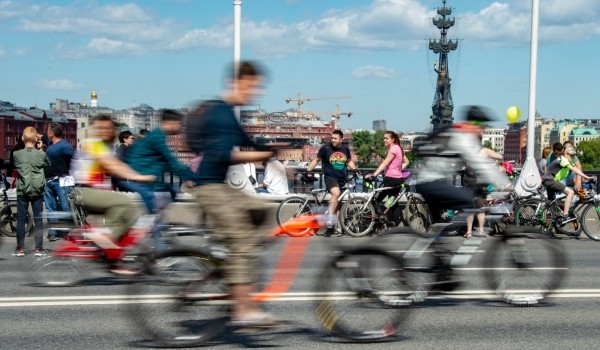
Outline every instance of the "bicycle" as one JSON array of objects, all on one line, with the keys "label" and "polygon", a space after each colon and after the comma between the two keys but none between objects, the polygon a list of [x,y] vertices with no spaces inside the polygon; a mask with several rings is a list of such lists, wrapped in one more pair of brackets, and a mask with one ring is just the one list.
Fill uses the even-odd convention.
[{"label": "bicycle", "polygon": [[[368,235],[376,228],[380,230],[390,227],[397,226],[401,223],[411,227],[415,232],[425,232],[429,223],[428,218],[418,209],[425,205],[423,201],[412,193],[403,184],[399,186],[381,187],[374,188],[366,198],[355,197],[345,202],[340,209],[340,224],[345,233],[354,237],[360,237]],[[410,216],[408,219],[403,216],[399,218],[400,222],[395,222],[388,219],[388,213],[393,211],[397,208],[399,201],[402,197],[406,197],[407,207]],[[389,190],[399,188],[400,192],[397,196],[387,200],[385,204],[379,203],[378,195],[383,191]],[[368,181],[365,181],[367,188],[373,188],[373,184]]]},{"label": "bicycle", "polygon": [[[323,209],[327,204],[326,198],[328,191],[327,189],[313,189],[308,196],[291,196],[282,201],[277,208],[276,215],[277,222],[280,227],[284,227],[284,223],[298,216],[314,214],[327,214],[329,209]],[[355,172],[347,177],[346,184],[341,188],[342,192],[338,200],[338,207],[348,197],[350,197],[355,188],[355,182],[358,176]],[[302,228],[297,231],[285,233],[291,236],[298,237],[314,234],[314,230],[307,228]],[[303,183],[308,182],[303,180]]]},{"label": "bicycle", "polygon": [[[103,268],[119,275],[134,275],[141,272],[143,261],[154,252],[153,246],[156,242],[150,243],[149,234],[156,230],[160,231],[162,239],[172,240],[172,236],[199,235],[206,230],[191,228],[172,227],[162,221],[160,214],[145,214],[140,216],[126,233],[122,235],[116,244],[121,249],[106,249],[98,246],[91,240],[85,237],[85,233],[93,229],[93,225],[88,223],[86,211],[82,208],[80,195],[75,187],[68,192],[76,228],[69,231],[52,251],[44,257],[34,261],[32,268],[32,276],[34,285],[43,286],[70,286],[76,284],[88,275],[87,263],[92,262],[99,263]],[[114,269],[115,265],[127,268],[118,271]],[[173,245],[173,241],[166,244]]]},{"label": "bicycle", "polygon": [[[3,181],[0,181],[0,189],[2,192],[1,197],[2,195],[1,201],[3,205],[0,211],[0,233],[5,236],[12,237],[16,237],[16,224],[17,220],[16,216],[13,212],[12,206],[9,199],[6,186]],[[33,225],[33,211],[29,208],[26,215],[25,226],[25,234],[31,232]]]},{"label": "bicycle", "polygon": [[[139,276],[138,282],[128,286],[128,293],[131,297],[130,308],[127,313],[135,326],[152,345],[171,347],[199,346],[221,333],[229,322],[229,307],[232,303],[223,274],[222,268],[226,262],[226,253],[210,245],[201,249],[176,249],[159,253],[147,261],[145,274]],[[395,336],[405,317],[403,309],[389,303],[388,299],[406,299],[415,292],[403,275],[402,265],[399,260],[385,251],[369,248],[346,248],[337,253],[324,267],[317,280],[318,301],[315,306],[316,317],[325,329],[336,336],[355,341],[377,341]],[[275,271],[270,281],[263,291],[255,295],[255,299],[262,302],[274,300],[283,295],[291,286],[313,236],[286,240],[281,257],[286,259],[285,269]],[[276,237],[283,232],[305,229],[317,230],[325,226],[326,216],[310,214],[296,217],[285,223],[276,226],[269,237]],[[342,291],[329,289],[335,281]]]},{"label": "bicycle", "polygon": [[[488,220],[499,220],[503,215],[502,210],[494,211],[492,206],[483,208],[462,210],[453,222],[432,224],[425,235],[415,234],[411,235],[398,228],[388,229],[381,235],[381,239],[393,234],[402,233],[403,245],[396,242],[395,246],[402,255],[401,260],[405,274],[413,284],[419,286],[418,292],[411,296],[415,301],[424,302],[429,295],[441,292],[449,292],[458,288],[462,282],[458,275],[458,269],[464,269],[473,260],[477,253],[483,253],[483,276],[488,287],[503,302],[517,306],[533,306],[545,303],[549,295],[561,285],[565,278],[568,268],[566,254],[558,242],[538,233],[528,232],[528,228],[523,226],[507,226],[501,237],[493,238],[474,237],[470,239],[448,237],[451,232],[466,224],[466,216],[485,210]],[[384,239],[375,245],[390,246]],[[408,302],[405,300],[389,301],[401,304]],[[484,242],[488,244],[482,252]]]},{"label": "bicycle", "polygon": [[[582,231],[591,239],[596,241],[600,240],[600,226],[598,222],[600,219],[600,199],[596,198],[595,192],[591,187],[592,182],[587,182],[582,185],[587,188],[580,196],[580,200],[573,204],[569,210],[569,214],[567,220],[557,220],[562,217],[563,200],[564,196],[558,196],[551,201],[544,197],[529,200],[524,202],[515,209],[515,223],[518,225],[530,225],[535,227],[539,227],[542,232],[549,234],[556,238],[561,238],[556,233],[576,237],[580,236]],[[543,185],[537,191],[543,191]],[[580,216],[578,212],[582,213]]]}]

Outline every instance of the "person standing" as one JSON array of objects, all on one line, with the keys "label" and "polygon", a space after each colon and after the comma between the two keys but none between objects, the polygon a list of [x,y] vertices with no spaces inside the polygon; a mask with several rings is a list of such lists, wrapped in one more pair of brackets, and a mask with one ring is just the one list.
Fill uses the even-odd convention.
[{"label": "person standing", "polygon": [[341,189],[346,184],[347,168],[356,171],[356,166],[351,159],[350,150],[342,144],[343,134],[342,130],[334,130],[331,135],[331,140],[330,144],[322,146],[317,153],[317,157],[313,159],[307,168],[307,172],[312,172],[320,161],[322,163],[323,171],[326,187],[330,194],[329,205],[329,212],[328,229],[325,234],[329,235],[333,233],[337,230],[340,236],[342,231],[337,228],[337,223],[338,201],[341,194]]},{"label": "person standing", "polygon": [[37,131],[32,127],[27,127],[23,132],[22,139],[26,148],[14,152],[14,159],[15,167],[18,173],[17,182],[17,235],[16,233],[17,246],[13,254],[14,256],[21,257],[25,255],[24,243],[25,233],[25,222],[29,207],[31,205],[34,218],[34,222],[35,256],[42,256],[46,254],[43,248],[42,225],[43,197],[45,189],[45,182],[44,169],[51,164],[43,151],[35,149],[35,145],[37,141]]},{"label": "person standing", "polygon": [[[273,152],[254,143],[244,131],[236,118],[233,109],[237,106],[249,105],[261,94],[264,76],[259,66],[255,62],[244,61],[231,68],[232,73],[226,89],[221,98],[204,102],[188,116],[187,127],[187,142],[192,151],[203,156],[197,173],[198,177],[193,191],[201,210],[214,220],[216,234],[222,237],[231,253],[225,268],[225,274],[234,303],[232,307],[232,324],[260,327],[277,323],[273,316],[261,310],[257,301],[252,298],[255,287],[257,266],[256,261],[263,236],[260,232],[260,227],[269,207],[256,196],[250,196],[242,191],[230,187],[225,181],[230,165],[251,162],[262,161],[274,155]],[[256,151],[239,151],[233,149],[242,146],[253,147]]]},{"label": "person standing", "polygon": [[[49,223],[57,222],[58,218],[52,217],[51,213],[56,212],[59,207],[63,213],[68,213],[71,211],[68,196],[68,187],[61,187],[61,179],[69,175],[70,164],[75,152],[74,148],[63,138],[63,126],[58,123],[50,123],[47,130],[47,136],[51,143],[46,152],[50,165],[44,169],[46,188],[44,192],[44,201]],[[59,239],[59,238],[56,230],[50,229],[48,233],[48,238],[51,242]]]}]

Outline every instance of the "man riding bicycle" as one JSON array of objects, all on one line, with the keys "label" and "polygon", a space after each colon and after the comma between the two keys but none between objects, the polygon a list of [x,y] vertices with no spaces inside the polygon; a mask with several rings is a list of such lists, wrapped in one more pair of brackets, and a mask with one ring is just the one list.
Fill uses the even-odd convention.
[{"label": "man riding bicycle", "polygon": [[422,167],[419,171],[416,189],[425,199],[430,208],[433,223],[439,222],[441,218],[441,211],[448,209],[465,209],[474,207],[474,190],[464,187],[454,187],[448,179],[455,176],[457,170],[461,169],[465,163],[469,163],[479,182],[485,184],[492,184],[497,188],[505,188],[510,182],[506,176],[498,171],[498,167],[479,152],[481,145],[480,136],[485,129],[485,123],[492,120],[484,112],[481,107],[471,106],[466,110],[464,122],[454,125],[431,136],[431,141],[418,147],[418,153],[422,160]]}]

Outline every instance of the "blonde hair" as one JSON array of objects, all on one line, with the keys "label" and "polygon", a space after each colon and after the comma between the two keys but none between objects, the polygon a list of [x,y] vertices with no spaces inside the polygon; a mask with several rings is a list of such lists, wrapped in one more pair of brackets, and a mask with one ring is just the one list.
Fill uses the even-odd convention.
[{"label": "blonde hair", "polygon": [[22,140],[26,143],[35,143],[37,140],[38,135],[36,129],[32,127],[26,127],[23,132]]}]

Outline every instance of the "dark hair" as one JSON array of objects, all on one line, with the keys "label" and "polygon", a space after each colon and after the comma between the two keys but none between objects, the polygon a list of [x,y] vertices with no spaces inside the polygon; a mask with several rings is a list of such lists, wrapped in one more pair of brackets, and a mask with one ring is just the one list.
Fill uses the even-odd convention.
[{"label": "dark hair", "polygon": [[171,121],[182,122],[183,120],[183,115],[174,110],[166,109],[162,111],[161,120],[164,121]]},{"label": "dark hair", "polygon": [[557,142],[553,144],[553,150],[558,151],[562,151],[564,147],[563,146],[560,142]]},{"label": "dark hair", "polygon": [[574,147],[574,145],[571,141],[567,140],[565,141],[564,141],[562,145],[563,145],[564,148],[566,148],[567,144],[569,144]]},{"label": "dark hair", "polygon": [[107,114],[99,114],[99,115],[95,117],[91,120],[91,124],[93,124],[98,121],[111,121],[113,124],[114,126],[114,122],[111,115]]},{"label": "dark hair", "polygon": [[393,139],[394,144],[401,146],[400,145],[400,140],[399,136],[396,132],[389,130],[388,130],[384,132],[384,136],[385,134],[389,134]]},{"label": "dark hair", "polygon": [[249,61],[240,61],[238,64],[237,74],[235,74],[235,62],[231,67],[231,71],[230,78],[233,80],[239,80],[245,78],[261,77],[264,76],[263,70],[257,62]]},{"label": "dark hair", "polygon": [[337,129],[333,131],[332,130],[332,134],[335,134],[340,136],[340,138],[341,138],[345,137],[343,136],[343,132],[341,130]]},{"label": "dark hair", "polygon": [[148,134],[149,131],[146,129],[141,129],[139,133],[141,136],[146,136],[144,135]]},{"label": "dark hair", "polygon": [[62,138],[63,132],[63,127],[61,124],[52,122],[54,123],[50,123],[48,127],[56,137],[61,138]]},{"label": "dark hair", "polygon": [[124,143],[126,139],[132,136],[133,134],[129,131],[121,131],[123,132],[119,133],[118,138],[120,142],[120,143]]}]

